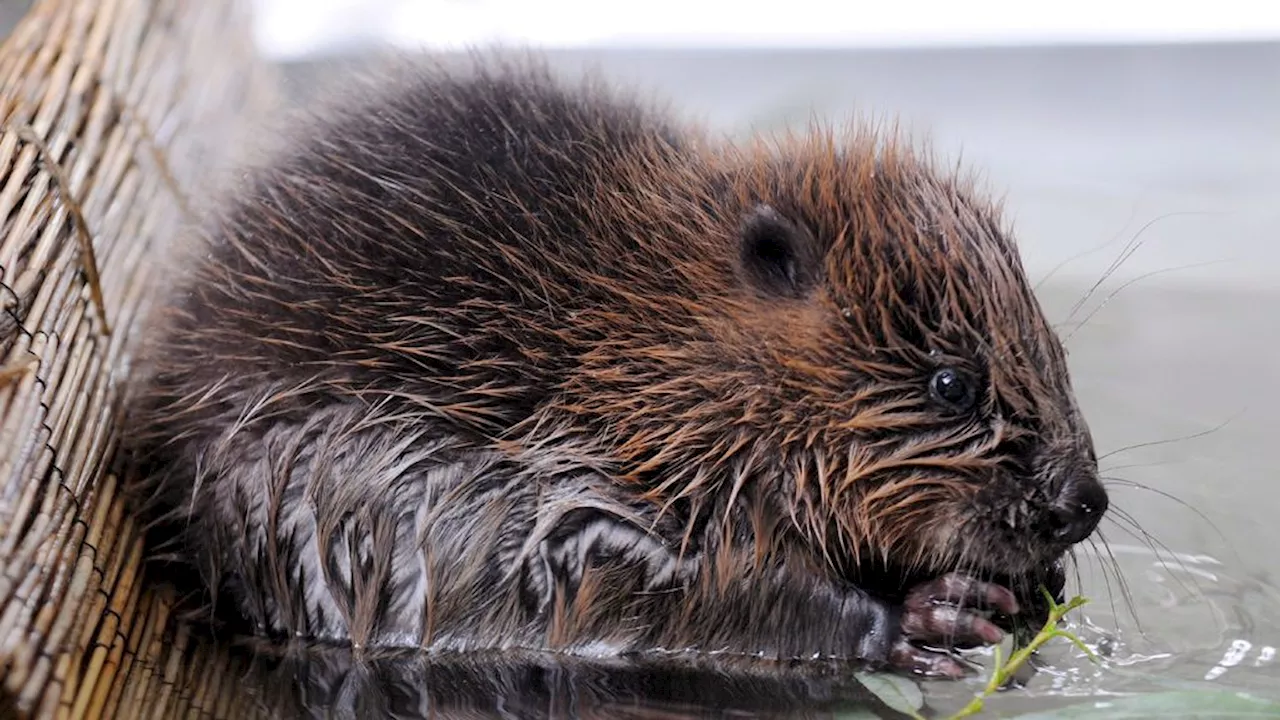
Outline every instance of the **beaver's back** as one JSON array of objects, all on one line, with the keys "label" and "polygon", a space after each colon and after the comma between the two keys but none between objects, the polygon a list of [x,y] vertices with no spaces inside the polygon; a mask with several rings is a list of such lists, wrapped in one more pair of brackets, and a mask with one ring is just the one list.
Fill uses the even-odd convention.
[{"label": "beaver's back", "polygon": [[[681,290],[662,269],[694,249],[638,227],[618,233],[616,225],[630,221],[624,209],[609,217],[608,203],[624,207],[628,191],[643,191],[630,181],[627,164],[682,163],[679,137],[660,114],[591,85],[555,84],[543,70],[482,66],[470,75],[423,71],[394,83],[382,96],[318,119],[305,144],[295,145],[271,165],[249,171],[234,203],[220,217],[178,330],[197,335],[201,353],[225,370],[256,372],[283,365],[387,362],[400,352],[375,353],[377,346],[398,350],[414,345],[413,366],[397,368],[406,373],[451,372],[468,359],[498,359],[513,351],[499,346],[519,339],[497,336],[561,323],[556,315],[618,302],[618,286],[643,296],[647,279],[664,294]],[[519,357],[536,365],[557,355],[550,347],[545,357]],[[445,358],[429,351],[436,345],[448,345]],[[640,174],[665,170],[645,167]]]}]

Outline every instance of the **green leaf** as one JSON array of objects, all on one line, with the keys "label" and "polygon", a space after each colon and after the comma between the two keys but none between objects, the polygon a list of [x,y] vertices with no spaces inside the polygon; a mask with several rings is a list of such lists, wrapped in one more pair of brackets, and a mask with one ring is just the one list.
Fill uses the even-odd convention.
[{"label": "green leaf", "polygon": [[892,709],[911,716],[917,716],[924,703],[923,692],[917,684],[906,678],[890,674],[878,674],[859,672],[854,676],[865,688]]},{"label": "green leaf", "polygon": [[1135,718],[1212,718],[1216,720],[1227,720],[1233,718],[1280,718],[1280,704],[1241,692],[1212,690],[1214,691],[1181,691],[1099,699],[1051,710],[1039,711],[1016,716],[1020,720],[1060,720],[1066,718],[1102,718],[1120,720]]}]

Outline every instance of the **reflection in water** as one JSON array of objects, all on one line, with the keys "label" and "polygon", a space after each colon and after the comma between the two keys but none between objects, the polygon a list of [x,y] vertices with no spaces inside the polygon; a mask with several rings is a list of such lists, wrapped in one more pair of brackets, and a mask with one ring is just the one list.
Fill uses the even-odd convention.
[{"label": "reflection in water", "polygon": [[804,663],[803,668],[744,661],[697,663],[671,658],[648,661],[597,661],[542,654],[458,656],[428,660],[419,655],[391,655],[359,661],[344,649],[308,647],[280,651],[262,647],[242,649],[255,657],[243,691],[260,695],[265,710],[275,717],[376,718],[663,718],[827,718],[857,710],[860,717],[905,718],[874,697],[854,678],[855,668],[845,664]]}]

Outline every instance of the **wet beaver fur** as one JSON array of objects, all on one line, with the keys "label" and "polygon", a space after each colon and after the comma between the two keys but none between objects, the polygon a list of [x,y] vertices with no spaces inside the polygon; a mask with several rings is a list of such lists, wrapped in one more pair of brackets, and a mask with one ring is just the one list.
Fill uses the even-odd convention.
[{"label": "wet beaver fur", "polygon": [[1060,577],[1057,561],[1092,532],[1107,507],[1088,430],[1073,397],[1062,347],[1038,306],[995,207],[900,139],[865,129],[739,143],[714,138],[599,83],[558,81],[537,64],[487,61],[465,70],[421,68],[296,128],[296,144],[249,172],[209,229],[211,240],[151,344],[126,440],[147,479],[133,488],[153,526],[152,541],[197,568],[208,588],[262,634],[381,647],[451,650],[521,648],[605,655],[661,650],[854,659],[905,671],[957,677],[966,669],[947,649],[997,641],[1040,583]]}]

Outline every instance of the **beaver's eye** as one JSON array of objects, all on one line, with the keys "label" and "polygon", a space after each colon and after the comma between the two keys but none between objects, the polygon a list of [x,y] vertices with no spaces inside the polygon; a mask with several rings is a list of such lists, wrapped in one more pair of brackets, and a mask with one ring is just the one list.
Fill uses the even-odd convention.
[{"label": "beaver's eye", "polygon": [[961,371],[951,368],[942,368],[935,373],[930,380],[929,387],[931,395],[937,400],[958,411],[966,411],[972,408],[976,400],[976,389],[972,380],[969,376]]}]

